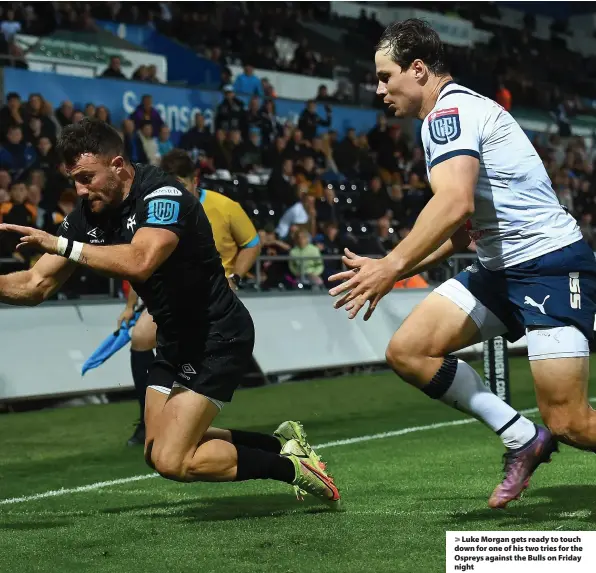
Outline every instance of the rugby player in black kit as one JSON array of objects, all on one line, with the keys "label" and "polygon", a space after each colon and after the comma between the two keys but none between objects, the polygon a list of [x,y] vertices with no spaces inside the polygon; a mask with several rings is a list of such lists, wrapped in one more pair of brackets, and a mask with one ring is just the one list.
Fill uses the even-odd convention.
[{"label": "rugby player in black kit", "polygon": [[273,436],[233,431],[209,428],[224,403],[230,401],[253,353],[254,331],[250,314],[229,286],[213,238],[210,225],[200,202],[175,178],[155,167],[132,164],[124,157],[123,143],[118,133],[105,122],[87,119],[63,129],[57,147],[80,197],[75,210],[64,220],[57,237],[36,229],[2,224],[0,230],[21,233],[21,244],[34,246],[45,253],[30,270],[0,277],[0,301],[17,305],[36,305],[49,297],[66,281],[78,263],[101,273],[129,280],[146,305],[157,326],[157,358],[151,371],[146,400],[146,432],[145,455],[147,463],[164,477],[178,481],[239,481],[251,479],[272,479],[289,483],[337,508],[339,504],[339,492],[316,453],[302,440],[281,437],[276,448],[265,441]]}]

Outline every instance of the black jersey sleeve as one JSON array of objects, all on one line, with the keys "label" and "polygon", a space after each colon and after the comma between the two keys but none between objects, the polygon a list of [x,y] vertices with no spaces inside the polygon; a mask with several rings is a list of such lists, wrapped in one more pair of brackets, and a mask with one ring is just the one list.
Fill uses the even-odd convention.
[{"label": "black jersey sleeve", "polygon": [[145,227],[152,228],[162,228],[170,230],[180,237],[187,226],[191,225],[195,217],[198,203],[195,197],[185,190],[184,191],[171,187],[163,187],[152,192],[144,197],[138,224],[139,228]]},{"label": "black jersey sleeve", "polygon": [[83,206],[80,198],[73,211],[65,217],[58,229],[57,236],[61,236],[73,240],[81,242],[87,242],[85,232],[85,224],[83,212]]}]

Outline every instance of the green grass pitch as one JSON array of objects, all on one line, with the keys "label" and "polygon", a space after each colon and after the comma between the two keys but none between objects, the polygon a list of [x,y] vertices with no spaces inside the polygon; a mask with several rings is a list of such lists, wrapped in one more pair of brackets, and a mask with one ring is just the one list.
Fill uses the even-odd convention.
[{"label": "green grass pitch", "polygon": [[[485,503],[502,474],[501,442],[478,422],[450,426],[442,423],[464,419],[457,412],[429,399],[388,373],[273,386],[238,392],[232,404],[225,407],[217,425],[270,432],[284,419],[301,419],[313,444],[332,444],[320,450],[340,488],[345,509],[334,514],[312,500],[297,503],[288,485],[262,481],[233,484],[181,484],[154,477],[35,499],[30,496],[64,488],[68,489],[152,473],[144,464],[141,449],[124,446],[136,414],[136,404],[125,403],[0,416],[0,500],[0,549],[0,570],[4,573],[59,572],[143,573],[152,572],[309,573],[319,569],[328,573],[421,573],[445,571],[445,530],[596,530],[596,456],[564,447],[551,464],[540,467],[523,499],[504,511],[490,511]],[[517,409],[536,406],[526,358],[511,359],[512,400]],[[401,433],[395,431],[415,427],[419,429]],[[363,441],[344,442],[362,436]]]}]

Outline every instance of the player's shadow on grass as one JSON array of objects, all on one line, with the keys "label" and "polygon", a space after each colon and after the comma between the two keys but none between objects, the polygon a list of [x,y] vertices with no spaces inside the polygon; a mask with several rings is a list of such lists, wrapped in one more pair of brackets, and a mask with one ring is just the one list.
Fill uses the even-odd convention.
[{"label": "player's shadow on grass", "polygon": [[454,512],[448,520],[460,522],[484,520],[506,524],[511,521],[517,524],[530,523],[538,523],[548,521],[557,521],[563,524],[568,520],[590,524],[596,523],[596,486],[586,485],[570,485],[568,486],[555,486],[530,489],[520,501],[514,502],[505,510],[492,510],[488,508],[467,512]]},{"label": "player's shadow on grass", "polygon": [[297,502],[288,494],[267,494],[265,495],[252,495],[228,497],[204,497],[176,502],[165,502],[116,508],[104,509],[102,513],[121,515],[129,513],[133,513],[149,519],[180,519],[190,521],[223,521],[264,517],[282,517],[296,513],[313,514],[330,511],[315,501],[308,499],[301,503]]}]

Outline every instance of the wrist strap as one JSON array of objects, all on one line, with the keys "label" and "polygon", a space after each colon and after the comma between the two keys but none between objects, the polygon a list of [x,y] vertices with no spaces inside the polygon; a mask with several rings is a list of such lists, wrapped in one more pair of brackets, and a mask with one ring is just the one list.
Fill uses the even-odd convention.
[{"label": "wrist strap", "polygon": [[82,251],[84,244],[81,242],[73,241],[72,244],[72,248],[71,252],[68,256],[68,258],[72,261],[76,263],[78,263],[81,257]]},{"label": "wrist strap", "polygon": [[67,249],[71,250],[72,248],[72,241],[70,241],[65,237],[60,236],[62,237],[58,237],[57,246],[57,253],[58,255],[68,257],[66,253]]},{"label": "wrist strap", "polygon": [[59,237],[57,245],[57,254],[75,262],[78,262],[81,256],[82,250],[84,244],[80,242],[74,241],[65,237]]}]

